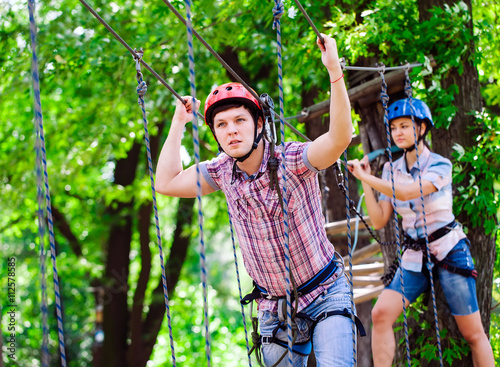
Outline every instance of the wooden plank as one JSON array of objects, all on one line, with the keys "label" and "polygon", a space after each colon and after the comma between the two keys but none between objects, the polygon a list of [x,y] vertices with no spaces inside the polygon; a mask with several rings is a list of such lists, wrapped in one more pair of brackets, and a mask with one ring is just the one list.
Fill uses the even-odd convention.
[{"label": "wooden plank", "polygon": [[[376,242],[362,248],[358,250],[355,250],[354,254],[352,256],[352,263],[355,264],[359,264],[363,262],[367,259],[381,251],[380,246],[377,242]],[[344,262],[348,264],[348,256],[344,256]]]},{"label": "wooden plank", "polygon": [[[353,276],[363,275],[378,274],[383,274],[384,270],[384,264],[382,263],[374,263],[372,264],[361,264],[353,265],[352,272]],[[348,274],[348,265],[346,265],[345,273]]]},{"label": "wooden plank", "polygon": [[[347,220],[348,219],[344,220],[328,223],[324,226],[325,230],[328,235],[334,235],[343,233],[347,233]],[[371,225],[371,219],[367,216],[363,216],[363,218],[370,227]],[[355,219],[351,219],[350,221],[351,231],[354,231]],[[365,228],[364,224],[360,221],[359,228],[360,229]]]},{"label": "wooden plank", "polygon": [[377,286],[383,284],[380,278],[380,274],[376,276],[353,276],[353,286],[356,287]]},{"label": "wooden plank", "polygon": [[361,290],[354,290],[354,302],[355,304],[359,304],[373,299],[377,297],[383,291],[384,287],[383,285],[371,288],[364,288]]}]

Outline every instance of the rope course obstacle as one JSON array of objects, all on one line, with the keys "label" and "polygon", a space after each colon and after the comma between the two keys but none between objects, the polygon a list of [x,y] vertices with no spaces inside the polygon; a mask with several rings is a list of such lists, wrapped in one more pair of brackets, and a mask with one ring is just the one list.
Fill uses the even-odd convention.
[{"label": "rope course obstacle", "polygon": [[[46,209],[47,213],[56,300],[61,365],[66,366],[63,323],[60,302],[49,189],[46,164],[36,51],[36,27],[34,17],[34,0],[29,0],[30,26],[33,54],[33,86],[35,93],[35,128],[37,147],[37,171],[39,179],[39,216],[40,252],[42,279],[42,300],[45,296],[45,278],[43,237],[44,233],[43,212],[41,204],[42,189],[40,167],[44,169]],[[190,83],[192,100],[196,102],[195,71],[195,63],[193,47],[193,35],[209,50],[234,78],[269,109],[280,120],[280,137],[284,156],[285,125],[306,141],[311,140],[286,121],[294,118],[301,122],[311,117],[319,112],[311,109],[302,111],[300,115],[284,118],[284,106],[281,44],[281,25],[280,18],[284,11],[282,2],[277,0],[273,9],[274,20],[273,25],[277,32],[279,91],[279,114],[273,110],[274,105],[262,100],[262,96],[258,96],[205,41],[193,28],[191,22],[191,2],[185,1],[187,19],[181,16],[168,0],[162,0],[186,26],[188,38]],[[349,277],[352,308],[356,301],[354,293],[354,284],[373,284],[373,280],[355,278],[367,272],[379,272],[380,267],[356,267],[359,263],[379,250],[379,244],[384,245],[371,230],[367,219],[363,217],[349,198],[347,166],[347,151],[344,151],[344,163],[345,172],[343,176],[339,167],[334,168],[342,183],[338,185],[346,198],[346,227],[348,247]],[[144,98],[147,88],[140,69],[142,65],[179,100],[185,103],[182,97],[151,68],[143,59],[143,51],[133,49],[113,30],[85,0],[79,0],[131,54],[136,62],[138,99],[141,106],[145,132],[145,139],[154,209],[165,302],[169,330],[172,364],[176,365],[174,342],[165,272],[151,155]],[[211,363],[207,292],[205,246],[203,238],[203,215],[201,199],[201,176],[198,167],[200,159],[199,148],[199,138],[197,118],[205,118],[199,113],[193,113],[193,133],[197,171],[197,192],[201,275],[204,299],[205,347],[208,367]],[[292,366],[292,349],[294,342],[294,334],[292,328],[293,313],[292,300],[292,291],[296,294],[297,290],[291,275],[288,241],[288,228],[286,193],[286,178],[283,173],[283,210],[285,227],[285,236],[287,284],[286,292],[287,311],[288,363]],[[351,240],[350,213],[352,209],[378,243],[355,253]],[[408,76],[408,69],[423,65],[416,63],[393,67],[365,67],[347,66],[344,61],[341,66],[345,70],[367,70],[380,72],[382,88],[382,102],[386,111],[388,98],[384,73],[389,70],[405,70],[407,83],[405,88],[411,99],[411,86]],[[44,337],[42,351],[42,366],[48,366],[48,355],[47,346],[48,330],[46,326],[47,308],[46,303],[42,303],[42,313],[44,328]],[[242,295],[232,222],[229,214],[231,234],[240,299]],[[321,35],[299,1],[294,1],[322,42]],[[356,365],[356,323],[352,314],[353,364]],[[241,310],[245,332],[249,365],[252,365],[249,346],[244,308],[242,304]],[[405,334],[408,364],[410,360],[406,314],[405,309]],[[390,136],[388,134],[388,146],[387,153],[392,164]],[[435,299],[433,295],[437,335],[440,348]],[[328,234],[332,234],[331,223],[325,225]],[[398,259],[401,255],[401,244],[398,236]],[[387,124],[387,112],[383,120]],[[439,348],[441,364],[442,354]],[[381,290],[378,284],[377,293]],[[430,256],[427,245],[427,255]]]},{"label": "rope course obstacle", "polygon": [[[56,313],[58,329],[58,337],[61,365],[64,367],[67,365],[66,356],[61,301],[59,286],[59,278],[57,270],[56,252],[53,225],[53,221],[51,200],[46,157],[45,140],[43,126],[43,117],[41,103],[38,65],[36,37],[35,4],[34,0],[29,0],[28,5],[30,24],[30,34],[32,50],[32,78],[34,95],[35,129],[36,142],[37,192],[39,208],[38,213],[38,220],[40,243],[40,259],[42,298],[42,304],[41,308],[42,314],[43,331],[42,352],[42,365],[47,367],[49,362],[48,347],[47,304],[45,278],[45,246],[44,241],[45,223],[41,220],[43,217],[43,211],[41,208],[42,194],[45,193],[46,208],[52,265],[54,291],[56,302]],[[40,176],[40,166],[43,166],[44,187],[43,188]]]}]

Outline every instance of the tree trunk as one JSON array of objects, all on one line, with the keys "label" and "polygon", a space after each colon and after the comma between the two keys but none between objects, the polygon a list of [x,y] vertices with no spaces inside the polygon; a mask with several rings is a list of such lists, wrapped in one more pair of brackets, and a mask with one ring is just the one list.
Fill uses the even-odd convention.
[{"label": "tree trunk", "polygon": [[[475,123],[474,111],[480,111],[482,106],[481,101],[480,87],[477,70],[471,60],[470,53],[474,53],[472,15],[468,27],[471,38],[468,47],[469,52],[463,56],[461,62],[465,71],[460,74],[456,68],[451,70],[441,82],[444,90],[453,85],[459,87],[453,103],[457,110],[456,115],[448,129],[440,128],[432,131],[433,150],[451,160],[452,144],[457,143],[466,148],[476,145],[474,137],[481,133],[479,125]],[[471,251],[478,271],[477,288],[477,293],[481,317],[485,331],[489,335],[490,313],[492,294],[493,269],[495,257],[495,237],[485,234],[484,225],[472,227],[472,221],[469,214],[464,212],[459,214],[457,218],[468,230],[468,237],[471,242]],[[430,17],[429,9],[434,6],[442,7],[446,4],[453,5],[454,1],[434,0],[419,0],[420,18],[425,19]],[[456,338],[462,338],[453,319],[447,316],[440,319],[442,328],[450,330],[449,336]],[[444,297],[440,296],[439,308],[438,313],[444,315],[449,315],[445,305]],[[470,353],[467,359],[454,362],[452,366],[459,366],[472,365]],[[473,8],[470,0],[465,0],[469,10]],[[493,191],[493,182],[489,182],[486,186]],[[469,186],[469,182],[456,182],[455,185],[459,184]],[[482,187],[486,183],[483,178]],[[470,131],[473,126],[475,131]]]},{"label": "tree trunk", "polygon": [[[129,324],[129,312],[127,304],[127,299],[129,268],[129,257],[132,235],[132,224],[133,200],[120,203],[115,202],[111,203],[106,216],[112,219],[110,234],[107,243],[107,259],[103,283],[106,289],[106,297],[104,301],[104,311],[103,328],[105,336],[103,346],[100,352],[101,366],[121,367],[129,365],[126,360],[128,328]],[[139,144],[135,143],[126,158],[119,160],[116,165],[115,174],[115,183],[124,186],[131,185],[135,178],[141,149]]]}]

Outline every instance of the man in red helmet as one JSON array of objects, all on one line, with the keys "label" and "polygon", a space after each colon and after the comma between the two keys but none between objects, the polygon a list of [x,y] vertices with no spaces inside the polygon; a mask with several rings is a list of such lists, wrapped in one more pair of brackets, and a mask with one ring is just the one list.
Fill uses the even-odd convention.
[{"label": "man in red helmet", "polygon": [[[281,147],[277,147],[273,158],[269,144],[263,138],[263,116],[260,102],[238,83],[228,83],[218,87],[208,97],[205,104],[205,118],[223,152],[218,157],[200,164],[202,195],[222,190],[226,196],[230,213],[239,242],[246,270],[254,281],[256,289],[248,298],[258,301],[262,349],[265,365],[272,366],[286,351],[286,321],[283,317],[283,300],[286,293],[285,242],[285,228],[278,190],[283,190]],[[303,366],[313,344],[317,362],[323,366],[351,366],[353,362],[351,307],[349,288],[334,250],[326,235],[321,207],[321,196],[317,173],[333,165],[350,143],[353,131],[349,98],[344,84],[335,40],[323,34],[324,43],[317,42],[322,54],[322,61],[328,71],[331,84],[330,123],[328,132],[309,143],[287,142],[285,146],[286,199],[288,208],[290,267],[298,291],[297,310],[302,316],[296,318],[298,333],[294,351],[294,365]],[[199,101],[193,106],[191,97],[185,97],[185,104],[178,102],[169,133],[159,158],[156,175],[156,190],[161,194],[178,197],[195,197],[197,193],[197,178],[195,165],[183,170],[180,153],[182,135],[186,123],[192,120],[194,111],[199,109]],[[269,162],[279,162],[279,187],[273,189],[270,184]],[[279,365],[288,365],[286,357]]]}]

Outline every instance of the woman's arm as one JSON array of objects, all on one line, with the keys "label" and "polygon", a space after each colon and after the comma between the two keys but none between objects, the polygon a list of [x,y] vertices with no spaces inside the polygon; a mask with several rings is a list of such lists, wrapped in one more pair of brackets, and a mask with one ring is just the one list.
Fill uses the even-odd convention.
[{"label": "woman's arm", "polygon": [[379,229],[384,227],[390,219],[393,212],[392,204],[388,201],[383,200],[379,202],[376,198],[372,188],[368,183],[359,178],[360,172],[363,171],[368,175],[372,177],[370,168],[367,157],[365,156],[362,161],[354,160],[348,162],[348,169],[352,172],[355,177],[361,180],[363,189],[365,196],[365,204],[374,229]]},{"label": "woman's arm", "polygon": [[[367,156],[365,156],[362,161],[352,160],[348,162],[349,170],[352,174],[362,182],[363,189],[365,193],[365,201],[370,218],[374,227],[379,229],[385,226],[389,220],[393,211],[392,203],[385,200],[377,201],[373,192],[373,189],[389,197],[393,197],[393,186],[391,182],[372,175]],[[420,185],[419,181],[408,184],[394,183],[394,194],[397,200],[406,201],[421,197]],[[422,181],[422,187],[423,197],[438,190],[433,183],[424,179]]]}]

